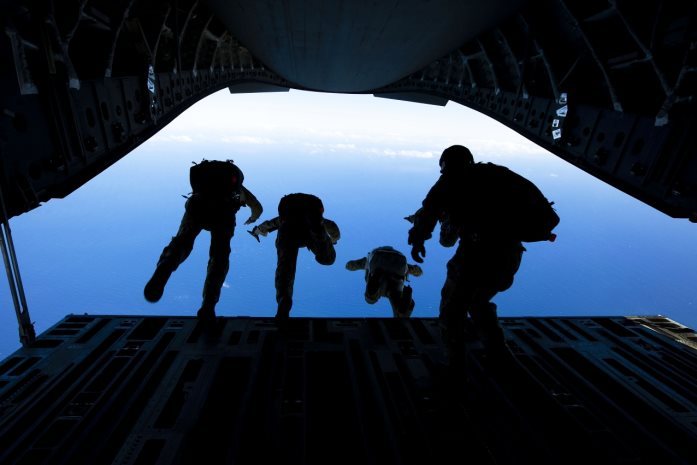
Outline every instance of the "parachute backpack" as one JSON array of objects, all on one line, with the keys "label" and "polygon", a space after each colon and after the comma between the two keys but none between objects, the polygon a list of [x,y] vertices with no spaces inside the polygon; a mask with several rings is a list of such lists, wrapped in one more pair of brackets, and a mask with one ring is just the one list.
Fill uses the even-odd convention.
[{"label": "parachute backpack", "polygon": [[557,237],[552,231],[559,224],[560,219],[553,207],[554,203],[548,201],[534,184],[526,180],[529,185],[524,190],[526,194],[519,197],[520,208],[519,214],[514,217],[518,231],[519,236],[523,242],[554,241]]},{"label": "parachute backpack", "polygon": [[400,252],[389,246],[383,246],[375,249],[370,253],[370,257],[369,264],[371,271],[381,270],[400,276],[406,276],[408,271],[408,266],[406,257]]},{"label": "parachute backpack", "polygon": [[284,195],[280,201],[278,207],[279,217],[284,220],[290,218],[302,216],[307,218],[320,220],[323,217],[324,209],[321,199],[311,194],[297,193]]},{"label": "parachute backpack", "polygon": [[557,237],[551,232],[561,220],[553,208],[553,202],[549,202],[542,193],[531,181],[504,167],[494,164],[478,164],[478,183],[491,186],[495,189],[485,194],[489,201],[479,212],[479,218],[483,224],[489,224],[494,228],[506,231],[523,242],[552,241]]},{"label": "parachute backpack", "polygon": [[242,171],[236,166],[232,160],[221,161],[217,160],[205,160],[205,159],[190,168],[190,182],[193,194],[200,194],[213,197],[230,197],[239,200],[242,189],[242,184],[244,177]]}]

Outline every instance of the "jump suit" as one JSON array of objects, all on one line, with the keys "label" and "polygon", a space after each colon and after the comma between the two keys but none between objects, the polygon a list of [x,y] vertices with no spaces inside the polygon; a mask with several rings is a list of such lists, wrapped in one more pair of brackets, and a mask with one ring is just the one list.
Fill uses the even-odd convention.
[{"label": "jump suit", "polygon": [[420,267],[408,264],[405,255],[389,246],[383,246],[375,249],[369,253],[367,257],[350,261],[346,264],[346,268],[352,271],[364,269],[366,282],[365,297],[366,302],[370,304],[376,303],[380,297],[388,297],[395,318],[410,316],[414,306],[414,302],[411,296],[411,288],[404,285],[408,275],[420,276],[422,272]]},{"label": "jump suit", "polygon": [[235,215],[242,205],[248,205],[253,212],[248,222],[256,220],[262,211],[262,207],[256,198],[244,186],[240,198],[213,196],[202,194],[194,194],[185,202],[185,211],[177,233],[163,251],[156,266],[165,270],[170,273],[174,271],[188,258],[193,248],[196,237],[204,229],[211,232],[208,267],[203,289],[203,308],[212,309],[219,300],[222,287],[229,269],[230,241],[234,234],[236,223]]},{"label": "jump suit", "polygon": [[485,210],[489,193],[496,193],[497,187],[488,181],[484,181],[478,174],[480,164],[474,164],[461,173],[444,172],[429,192],[409,234],[409,244],[421,244],[430,237],[437,220],[445,214],[458,229],[460,241],[455,254],[447,265],[447,277],[441,292],[439,318],[447,345],[460,344],[464,335],[464,324],[468,313],[484,344],[495,347],[503,344],[503,334],[497,320],[496,305],[490,301],[496,294],[510,288],[521,262],[522,254],[525,250],[520,241],[508,235],[506,231],[497,231],[489,229],[487,224],[472,225],[467,220],[473,215],[494,218],[496,213]]},{"label": "jump suit", "polygon": [[319,264],[330,265],[334,263],[336,258],[336,252],[333,244],[339,239],[340,233],[338,228],[333,221],[317,216],[313,218],[308,218],[302,215],[295,215],[285,219],[277,217],[259,224],[255,229],[260,234],[265,235],[272,231],[277,230],[277,237],[275,243],[277,251],[277,264],[275,275],[276,300],[278,305],[278,317],[287,317],[292,306],[292,301],[298,253],[300,248],[305,247],[312,253]]}]

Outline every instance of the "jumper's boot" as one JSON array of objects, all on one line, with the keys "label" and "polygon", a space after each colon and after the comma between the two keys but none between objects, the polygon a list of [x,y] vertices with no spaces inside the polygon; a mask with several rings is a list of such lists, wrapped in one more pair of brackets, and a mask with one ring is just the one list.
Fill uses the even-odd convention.
[{"label": "jumper's boot", "polygon": [[289,315],[292,305],[292,298],[288,297],[281,297],[278,302],[277,312],[275,316],[276,322],[280,324],[285,323],[289,319]]},{"label": "jumper's boot", "polygon": [[444,343],[447,360],[444,367],[445,382],[448,392],[458,396],[462,394],[462,390],[467,382],[467,347],[465,339],[464,326],[464,322],[458,319],[447,321],[440,319],[441,336]]},{"label": "jumper's boot", "polygon": [[489,302],[483,305],[473,306],[471,314],[477,331],[484,347],[486,359],[490,365],[500,365],[510,358],[511,354],[506,344],[503,331],[499,324],[495,304]]},{"label": "jumper's boot", "polygon": [[163,265],[158,265],[154,273],[145,286],[144,291],[144,297],[149,302],[154,303],[160,300],[164,292],[164,289],[173,271],[172,269]]},{"label": "jumper's boot", "polygon": [[405,286],[402,291],[400,302],[400,309],[397,316],[400,318],[409,318],[411,315],[415,306],[415,302],[412,298],[413,291],[410,286]]},{"label": "jumper's boot", "polygon": [[197,317],[203,322],[210,322],[215,321],[216,316],[215,311],[215,303],[207,302],[205,298],[201,306],[197,313]]}]

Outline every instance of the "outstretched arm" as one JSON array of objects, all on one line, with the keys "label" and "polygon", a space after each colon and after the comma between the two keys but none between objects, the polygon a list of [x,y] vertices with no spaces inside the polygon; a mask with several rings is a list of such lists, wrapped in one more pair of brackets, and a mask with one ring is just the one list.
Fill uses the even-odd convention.
[{"label": "outstretched arm", "polygon": [[350,271],[364,270],[366,266],[367,262],[367,258],[363,256],[363,258],[355,260],[352,260],[346,263],[346,269]]},{"label": "outstretched arm", "polygon": [[413,222],[413,226],[409,231],[408,244],[412,246],[411,257],[418,263],[422,263],[426,253],[424,244],[426,240],[430,239],[444,205],[445,189],[445,185],[442,176],[431,189],[422,203],[422,207],[414,215]]},{"label": "outstretched arm", "polygon": [[248,206],[251,211],[251,216],[246,220],[244,224],[247,225],[256,222],[263,212],[263,208],[261,204],[258,200],[249,190],[242,186],[241,197],[242,204]]},{"label": "outstretched arm", "polygon": [[278,229],[280,225],[280,217],[275,217],[275,218],[265,221],[254,227],[250,232],[253,235],[258,238],[259,234],[260,235],[265,237],[269,232],[272,232]]}]

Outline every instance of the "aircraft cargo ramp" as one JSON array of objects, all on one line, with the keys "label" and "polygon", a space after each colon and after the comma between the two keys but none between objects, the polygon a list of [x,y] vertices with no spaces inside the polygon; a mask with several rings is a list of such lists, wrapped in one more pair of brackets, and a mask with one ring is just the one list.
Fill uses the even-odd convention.
[{"label": "aircraft cargo ramp", "polygon": [[446,368],[437,319],[293,319],[280,331],[269,318],[219,318],[216,329],[204,332],[194,317],[170,317],[69,315],[37,339],[35,346],[21,349],[0,364],[0,464],[251,464],[274,463],[429,464],[452,463],[487,464],[548,463],[689,464],[697,455],[697,335],[691,330],[662,317],[501,318],[513,356],[497,365],[488,361],[477,341],[469,342],[463,377]]}]

